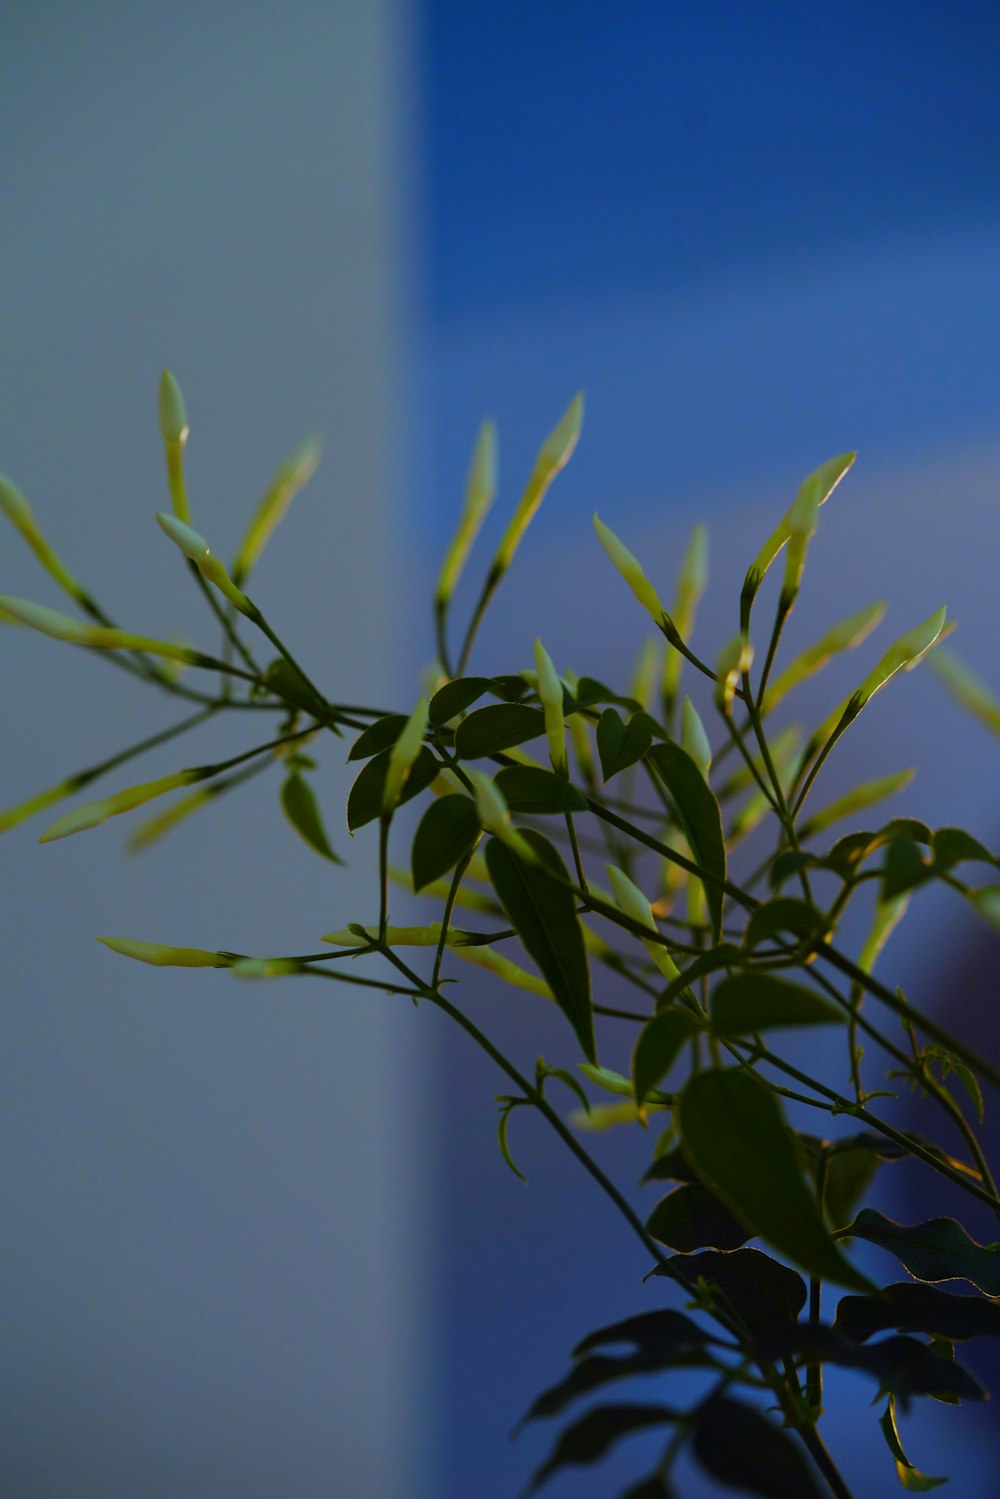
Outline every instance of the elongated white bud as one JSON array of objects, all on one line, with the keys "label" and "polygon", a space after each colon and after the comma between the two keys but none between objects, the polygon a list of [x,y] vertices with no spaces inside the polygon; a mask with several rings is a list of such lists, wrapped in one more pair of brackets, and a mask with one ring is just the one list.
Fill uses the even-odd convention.
[{"label": "elongated white bud", "polygon": [[565,727],[563,687],[553,663],[540,638],[536,638],[534,648],[537,677],[537,692],[542,705],[551,762],[557,773],[564,776],[568,775],[568,765],[565,741]]},{"label": "elongated white bud", "polygon": [[650,614],[659,626],[666,612],[652,584],[646,576],[639,562],[609,527],[604,524],[595,511],[593,525],[600,543],[615,567],[641,604]]},{"label": "elongated white bud", "polygon": [[422,744],[428,721],[428,698],[421,697],[390,752],[383,792],[382,807],[383,816],[395,810],[413,765],[417,758]]},{"label": "elongated white bud", "polygon": [[205,537],[186,522],[176,516],[160,512],[156,515],[158,523],[164,532],[197,567],[206,580],[213,584],[243,613],[253,617],[256,612],[249,600],[233,582],[221,560],[212,551]]}]

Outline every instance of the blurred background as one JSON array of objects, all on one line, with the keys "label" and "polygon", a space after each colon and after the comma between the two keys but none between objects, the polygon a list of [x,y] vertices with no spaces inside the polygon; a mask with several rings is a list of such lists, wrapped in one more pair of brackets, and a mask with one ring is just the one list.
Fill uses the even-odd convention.
[{"label": "blurred background", "polygon": [[[407,706],[433,653],[429,592],[458,508],[477,423],[492,414],[501,432],[501,496],[482,551],[497,537],[543,438],[579,387],[588,395],[583,441],[529,534],[481,638],[483,671],[526,668],[539,632],[560,667],[617,679],[643,643],[643,623],[592,540],[595,506],[667,591],[694,520],[710,523],[713,579],[698,643],[707,656],[733,631],[738,581],[808,470],[850,447],[861,457],[824,515],[794,625],[801,644],[877,597],[891,612],[865,657],[944,601],[961,627],[954,647],[996,686],[1000,201],[998,20],[990,4],[814,3],[455,4],[455,0],[292,0],[282,5],[7,2],[0,11],[1,461],[74,571],[132,628],[209,642],[208,621],[151,516],[166,503],[154,394],[163,364],[180,376],[192,419],[187,468],[195,522],[225,554],[279,460],[309,431],[323,433],[325,459],[259,566],[258,601],[338,697]],[[321,865],[283,826],[274,789],[225,798],[143,857],[123,858],[121,824],[40,849],[31,823],[5,837],[3,1348],[0,1488],[18,1499],[327,1496],[510,1499],[548,1448],[549,1431],[508,1432],[587,1330],[662,1300],[640,1280],[647,1267],[572,1161],[529,1119],[511,1130],[528,1189],[510,1176],[495,1147],[497,1074],[436,1017],[403,1004],[129,966],[92,942],[99,932],[245,951],[312,951],[319,933],[374,911],[372,830],[350,842],[339,811],[349,780],[335,745],[319,771],[327,823],[348,870]],[[174,721],[175,712],[99,662],[14,629],[3,630],[4,806]],[[995,744],[954,710],[929,674],[914,673],[877,701],[830,767],[827,794],[913,763],[920,774],[891,810],[1000,840]],[[890,981],[989,1046],[996,943],[949,900],[924,892],[885,960]],[[933,1406],[913,1425],[913,1459],[976,1499],[995,1493],[995,1434],[977,1412]],[[862,1384],[836,1390],[829,1440],[861,1499],[895,1483]],[[478,1019],[521,1060],[572,1061],[563,1030],[487,985],[468,996]],[[245,726],[227,721],[155,754],[149,776],[245,747]],[[60,606],[54,588],[8,531],[0,589]],[[808,725],[857,681],[858,658],[830,671],[795,705]],[[887,1210],[910,1222],[931,1209],[918,1179],[891,1184]],[[609,1478],[583,1469],[552,1484],[553,1499],[607,1495]],[[641,1163],[611,1138],[597,1148],[626,1182]],[[635,1442],[615,1473],[643,1473],[652,1450]],[[718,1492],[685,1469],[685,1499]]]}]

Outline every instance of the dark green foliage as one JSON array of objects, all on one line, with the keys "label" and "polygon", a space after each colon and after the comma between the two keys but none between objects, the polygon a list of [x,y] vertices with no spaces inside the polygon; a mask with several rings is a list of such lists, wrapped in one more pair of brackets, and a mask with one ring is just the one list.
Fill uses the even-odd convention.
[{"label": "dark green foliage", "polygon": [[890,1329],[906,1332],[922,1332],[951,1341],[960,1341],[979,1336],[1000,1337],[1000,1305],[979,1296],[958,1295],[938,1289],[932,1285],[903,1282],[884,1287],[876,1297],[846,1296],[839,1301],[834,1327],[846,1337],[861,1343],[879,1332]]},{"label": "dark green foliage", "polygon": [[850,1265],[828,1235],[817,1204],[801,1177],[794,1141],[783,1120],[776,1096],[742,1070],[728,1069],[701,1072],[690,1081],[682,1094],[679,1114],[684,1149],[701,1180],[712,1189],[753,1234],[762,1236],[799,1266],[817,1276],[851,1288],[867,1288],[867,1282]]},{"label": "dark green foliage", "polygon": [[608,782],[620,772],[636,764],[646,754],[652,742],[652,736],[646,724],[647,714],[635,713],[626,724],[613,706],[604,710],[597,725],[596,740],[604,781]]},{"label": "dark green foliage", "polygon": [[[383,750],[366,764],[355,781],[349,796],[347,810],[348,827],[352,833],[381,815],[383,794],[388,766],[390,750]],[[400,799],[404,803],[416,796],[428,786],[440,772],[441,766],[429,749],[423,745],[411,770]]]},{"label": "dark green foliage", "polygon": [[707,1247],[729,1250],[740,1248],[751,1236],[750,1232],[708,1188],[698,1182],[679,1186],[658,1203],[647,1221],[647,1229],[655,1239],[677,1251],[688,1252]]},{"label": "dark green foliage", "polygon": [[568,812],[586,812],[587,800],[565,778],[541,767],[514,765],[499,770],[493,779],[512,813],[533,814],[564,814]]},{"label": "dark green foliage", "polygon": [[647,755],[665,786],[695,860],[707,873],[704,883],[705,898],[711,918],[713,941],[721,941],[724,897],[721,881],[725,880],[727,868],[726,849],[719,804],[694,760],[677,743],[656,744]]},{"label": "dark green foliage", "polygon": [[352,746],[348,756],[348,761],[363,760],[391,747],[396,741],[406,723],[406,714],[390,714],[376,720],[362,732]]},{"label": "dark green foliage", "polygon": [[641,1405],[618,1405],[595,1408],[565,1431],[559,1439],[551,1456],[536,1473],[526,1493],[533,1493],[562,1467],[587,1465],[603,1458],[619,1440],[627,1436],[652,1427],[670,1424],[676,1419],[675,1413],[663,1406]]},{"label": "dark green foliage", "polygon": [[704,1280],[710,1289],[717,1288],[721,1305],[730,1305],[753,1332],[777,1323],[794,1323],[807,1299],[807,1288],[801,1276],[762,1251],[748,1247],[729,1252],[711,1251],[671,1257],[666,1266],[657,1266],[652,1273],[656,1276],[673,1276],[675,1271],[684,1275],[685,1281]]},{"label": "dark green foliage", "polygon": [[955,1219],[938,1218],[913,1226],[901,1225],[866,1207],[845,1231],[892,1252],[916,1279],[933,1283],[959,1279],[968,1281],[989,1296],[1000,1296],[1000,1245],[982,1245],[971,1238]]},{"label": "dark green foliage", "polygon": [[769,1499],[826,1499],[813,1476],[806,1457],[791,1435],[781,1430],[753,1407],[743,1402],[720,1396],[699,1407],[695,1414],[693,1446],[696,1457],[707,1472],[723,1483]]},{"label": "dark green foliage", "polygon": [[544,717],[541,710],[522,703],[499,703],[476,709],[461,721],[455,733],[455,750],[461,759],[470,760],[488,757],[536,738],[544,733]]},{"label": "dark green foliage", "polygon": [[[282,769],[281,806],[297,835],[329,862],[338,863],[308,777],[327,735],[351,734],[350,762],[364,761],[347,801],[348,829],[379,825],[358,851],[377,850],[377,911],[342,910],[329,955],[267,959],[125,938],[101,939],[115,953],[157,966],[226,968],[260,979],[308,974],[447,1013],[504,1072],[497,1138],[509,1167],[508,1121],[519,1108],[543,1116],[602,1191],[643,1256],[628,1274],[647,1271],[678,1305],[645,1309],[583,1337],[568,1375],[534,1402],[529,1418],[550,1416],[624,1378],[701,1371],[695,1406],[621,1405],[592,1408],[564,1433],[531,1487],[567,1466],[597,1461],[629,1433],[667,1426],[660,1464],[623,1494],[620,1477],[606,1486],[621,1499],[670,1499],[673,1456],[686,1443],[719,1483],[770,1499],[848,1494],[817,1438],[824,1364],[856,1371],[889,1397],[880,1424],[901,1485],[916,1493],[939,1485],[908,1461],[895,1422],[895,1399],[980,1400],[983,1390],[954,1357],[954,1341],[1000,1335],[1000,1246],[975,1242],[956,1217],[902,1226],[863,1204],[882,1164],[909,1160],[1000,1217],[1000,1198],[976,1129],[985,1111],[980,1082],[1000,1089],[1000,1068],[906,1000],[883,950],[912,893],[934,880],[1000,927],[999,860],[971,833],[902,816],[820,847],[825,828],[872,805],[908,778],[870,779],[809,817],[804,805],[840,736],[873,696],[941,639],[943,609],[901,635],[812,732],[792,726],[772,736],[770,712],[833,657],[860,643],[882,616],[879,604],[840,622],[786,665],[784,633],[824,502],[854,461],[845,453],[810,473],[748,567],[739,605],[740,632],[711,667],[689,640],[708,575],[703,527],[692,537],[666,614],[662,559],[637,557],[596,517],[597,536],[619,578],[668,642],[644,647],[634,692],[574,672],[572,621],[564,622],[557,669],[538,641],[533,672],[472,675],[476,632],[529,521],[580,436],[579,396],[546,440],[482,582],[460,644],[453,639],[452,594],[496,487],[495,438],[487,423],[477,443],[465,509],[433,598],[437,690],[403,713],[327,701],[277,633],[185,523],[179,386],[167,375],[164,435],[175,514],[159,521],[200,585],[225,596],[224,631],[218,657],[91,623],[108,617],[55,558],[22,494],[0,477],[0,509],[90,621],[5,596],[0,615],[118,661],[134,677],[199,711],[0,814],[1,833],[216,714],[239,708],[242,727],[269,725],[230,759],[112,788],[47,827],[41,841],[55,841],[182,790],[133,837],[140,847],[260,773]],[[473,964],[561,1011],[564,1053],[526,1073],[482,1030],[465,998]],[[656,1126],[644,1181],[671,1184],[655,1207],[635,1208],[587,1146],[586,1130]],[[982,724],[1000,734],[1000,701],[952,657],[936,657],[947,682]],[[913,1278],[880,1290],[857,1272],[844,1251],[857,1238],[891,1252]],[[778,1049],[786,1027],[827,1026],[816,1077]],[[910,1088],[936,1116],[948,1147],[902,1128]],[[257,513],[235,568],[241,579],[278,518],[281,506]],[[844,946],[848,909],[868,902],[870,935],[854,956]],[[761,824],[758,852],[730,878],[727,851]],[[507,752],[544,736],[554,771]],[[340,900],[351,902],[369,882],[326,872]],[[394,889],[408,863],[421,909],[415,914]],[[862,1293],[841,1297],[832,1328],[819,1321],[832,1299],[826,1282]],[[397,809],[434,788],[413,817]],[[936,1283],[967,1282],[976,1294],[957,1295]],[[261,637],[280,654],[261,670]],[[598,1067],[595,1016],[610,1063]],[[163,660],[192,668],[182,679],[163,671]],[[817,1134],[787,1127],[784,1096],[799,1123]]]},{"label": "dark green foliage", "polygon": [[418,825],[412,846],[411,863],[414,890],[419,892],[423,887],[447,873],[472,849],[480,835],[480,825],[474,802],[464,795],[447,795],[431,803]]},{"label": "dark green foliage", "polygon": [[329,842],[312,788],[300,773],[294,771],[286,779],[281,790],[281,805],[286,816],[291,824],[309,846],[316,852],[336,864],[342,864]]},{"label": "dark green foliage", "polygon": [[524,860],[496,838],[490,839],[486,848],[487,865],[496,893],[511,923],[550,986],[556,1001],[574,1028],[585,1056],[594,1063],[596,1059],[589,966],[573,895],[567,887],[568,873],[558,853],[539,833],[528,831],[524,835],[537,857],[538,863]]}]

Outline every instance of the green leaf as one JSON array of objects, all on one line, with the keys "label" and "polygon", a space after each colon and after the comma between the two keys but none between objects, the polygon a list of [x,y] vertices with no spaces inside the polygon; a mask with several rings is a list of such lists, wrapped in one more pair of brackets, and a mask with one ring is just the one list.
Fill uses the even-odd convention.
[{"label": "green leaf", "polygon": [[915,1279],[927,1282],[938,1282],[959,1279],[967,1280],[989,1296],[1000,1296],[1000,1245],[985,1246],[970,1238],[956,1219],[938,1218],[912,1226],[902,1225],[867,1207],[844,1232],[884,1248],[895,1255]]},{"label": "green leaf", "polygon": [[499,703],[477,709],[461,722],[455,731],[455,748],[459,758],[466,760],[487,757],[535,738],[544,733],[544,715],[538,708],[519,703]]},{"label": "green leaf", "polygon": [[726,1396],[716,1396],[695,1411],[693,1450],[702,1467],[722,1483],[768,1499],[823,1499],[823,1492],[814,1478],[808,1461],[789,1433],[781,1429],[754,1407]]},{"label": "green leaf", "polygon": [[932,846],[935,866],[945,870],[963,861],[984,862],[1000,868],[1000,861],[981,843],[962,829],[954,828],[942,828],[934,831]]},{"label": "green leaf", "polygon": [[973,1105],[980,1123],[984,1117],[984,1100],[979,1082],[974,1072],[959,1058],[942,1046],[926,1045],[923,1050],[923,1057],[929,1061],[936,1060],[941,1064],[942,1078],[946,1080],[951,1072],[958,1077]]},{"label": "green leaf", "polygon": [[906,1398],[912,1395],[926,1395],[955,1404],[955,1397],[978,1400],[985,1399],[985,1391],[963,1367],[926,1344],[907,1336],[894,1336],[866,1347],[858,1347],[827,1325],[809,1325],[766,1330],[757,1337],[755,1351],[758,1356],[770,1360],[794,1355],[805,1362],[821,1362],[865,1373],[879,1382],[879,1393],[893,1393]]},{"label": "green leaf", "polygon": [[327,707],[308,683],[303,675],[294,668],[283,657],[278,657],[267,668],[264,679],[270,691],[315,717],[324,718],[328,713]]},{"label": "green leaf", "polygon": [[[391,750],[384,750],[366,763],[353,785],[348,799],[347,814],[348,827],[352,833],[381,815],[384,786]],[[405,803],[417,795],[435,780],[442,767],[427,746],[422,746],[402,790],[399,803]]]},{"label": "green leaf", "polygon": [[647,724],[648,715],[641,713],[634,714],[626,725],[613,707],[608,707],[601,715],[596,732],[596,740],[604,781],[608,782],[613,776],[637,763],[648,751],[652,742],[652,736]]},{"label": "green leaf", "polygon": [[648,1232],[656,1239],[677,1251],[688,1253],[708,1246],[723,1250],[733,1250],[742,1247],[751,1235],[714,1194],[699,1182],[680,1186],[665,1196],[655,1207],[646,1224]]},{"label": "green leaf", "polygon": [[842,1227],[849,1222],[857,1204],[861,1199],[883,1161],[869,1149],[839,1151],[828,1158],[824,1200],[830,1222],[836,1227]]},{"label": "green leaf", "polygon": [[719,804],[695,762],[675,743],[653,745],[647,756],[662,778],[695,861],[712,877],[704,881],[705,898],[711,921],[713,942],[721,941],[723,910],[723,890],[717,882],[726,878],[726,851]]},{"label": "green leaf", "polygon": [[895,1419],[895,1398],[890,1395],[885,1412],[880,1419],[880,1426],[896,1465],[897,1476],[904,1489],[911,1492],[926,1492],[947,1482],[947,1478],[930,1477],[920,1472],[909,1460],[902,1446]]},{"label": "green leaf", "polygon": [[362,732],[351,748],[347,761],[363,760],[393,746],[399,737],[408,720],[406,714],[389,714],[377,720]]},{"label": "green leaf", "polygon": [[633,1095],[632,1086],[628,1078],[612,1069],[592,1063],[578,1063],[578,1068],[594,1085],[606,1092],[631,1099]]},{"label": "green leaf", "polygon": [[877,832],[862,832],[846,835],[835,843],[824,861],[827,866],[843,874],[849,874],[873,853],[900,835],[930,847],[933,835],[926,825],[914,819],[901,818],[892,820]]},{"label": "green leaf", "polygon": [[802,941],[814,940],[823,934],[827,925],[825,917],[808,902],[796,898],[779,896],[759,906],[752,914],[748,922],[744,938],[744,945],[749,952],[764,941],[780,938],[785,941],[790,937]]},{"label": "green leaf", "polygon": [[412,848],[412,868],[413,890],[417,892],[455,867],[476,843],[481,830],[475,803],[472,799],[460,794],[445,796],[433,802],[426,810],[415,833]]},{"label": "green leaf", "polygon": [[436,726],[442,726],[459,714],[463,712],[482,696],[493,690],[494,685],[491,679],[483,677],[468,677],[453,680],[445,684],[431,697],[429,705],[429,721]]},{"label": "green leaf", "polygon": [[694,1015],[675,1008],[662,1011],[641,1032],[634,1051],[632,1068],[636,1102],[641,1106],[652,1090],[666,1075],[684,1044],[701,1028]]},{"label": "green leaf", "polygon": [[958,1295],[919,1283],[906,1282],[888,1285],[875,1297],[846,1296],[838,1304],[834,1328],[853,1342],[864,1342],[878,1332],[891,1329],[909,1333],[924,1333],[956,1342],[979,1336],[1000,1337],[1000,1304],[976,1296]]},{"label": "green leaf", "polygon": [[968,899],[979,915],[996,929],[1000,930],[1000,885],[991,885],[970,892]]},{"label": "green leaf", "polygon": [[578,1360],[568,1374],[557,1384],[542,1393],[533,1403],[520,1425],[559,1414],[571,1403],[616,1380],[676,1368],[712,1367],[713,1361],[702,1341],[659,1346],[643,1345],[630,1354],[617,1358],[602,1354],[588,1355]]},{"label": "green leaf", "polygon": [[662,1475],[655,1473],[632,1486],[620,1496],[620,1499],[673,1499],[673,1491],[668,1486]]},{"label": "green leaf", "polygon": [[549,1458],[536,1472],[526,1492],[534,1494],[560,1467],[586,1465],[599,1460],[622,1438],[635,1432],[670,1423],[676,1419],[676,1413],[663,1406],[641,1405],[617,1405],[594,1408],[562,1434]]},{"label": "green leaf", "polygon": [[511,848],[492,837],[486,847],[486,863],[492,883],[510,921],[551,988],[556,1001],[574,1029],[587,1059],[596,1062],[589,966],[574,896],[568,886],[568,873],[557,851],[540,833],[525,829],[522,835],[538,857],[538,864],[520,859]]},{"label": "green leaf", "polygon": [[834,656],[863,642],[882,619],[886,608],[885,603],[876,603],[838,623],[817,642],[802,653],[770,684],[765,695],[763,711],[768,715],[789,692],[823,668]]},{"label": "green leaf", "polygon": [[[650,1166],[642,1177],[642,1182],[669,1180],[683,1182],[697,1182],[698,1178],[678,1145],[672,1148],[659,1149]],[[668,1130],[667,1139],[672,1134]]]},{"label": "green leaf", "polygon": [[684,1272],[686,1277],[716,1286],[752,1331],[756,1332],[778,1325],[795,1323],[807,1299],[807,1286],[799,1274],[756,1248],[743,1248],[727,1252],[711,1250],[689,1255],[672,1256],[665,1265],[657,1265],[651,1273],[656,1277],[675,1278],[672,1266]]},{"label": "green leaf", "polygon": [[722,1199],[745,1225],[811,1274],[852,1289],[869,1290],[869,1283],[851,1266],[828,1234],[816,1201],[803,1182],[792,1135],[785,1124],[776,1095],[741,1069],[712,1070],[693,1076],[680,1098],[679,1119],[684,1149],[701,1179]]},{"label": "green leaf", "polygon": [[326,834],[313,790],[299,773],[294,772],[286,778],[281,791],[281,806],[289,822],[309,846],[322,856],[337,864],[343,863],[333,849]]},{"label": "green leaf", "polygon": [[517,1100],[512,1101],[507,1100],[501,1108],[497,1129],[498,1144],[505,1162],[514,1175],[526,1184],[528,1180],[515,1163],[509,1148],[508,1137],[508,1128],[510,1115],[518,1104]]},{"label": "green leaf", "polygon": [[916,841],[902,834],[894,837],[888,846],[884,862],[880,899],[883,903],[894,899],[932,878],[934,871],[932,866],[925,862]]},{"label": "green leaf", "polygon": [[494,780],[512,813],[533,814],[584,812],[588,810],[588,804],[584,798],[568,780],[552,771],[538,767],[515,765],[498,770]]},{"label": "green leaf", "polygon": [[683,1313],[670,1309],[659,1309],[627,1318],[599,1329],[585,1337],[573,1351],[574,1358],[581,1357],[597,1348],[613,1344],[629,1343],[640,1349],[668,1350],[700,1346],[711,1340],[708,1334],[697,1324]]},{"label": "green leaf", "polygon": [[748,971],[720,980],[711,997],[712,1028],[718,1036],[730,1038],[779,1027],[841,1023],[846,1021],[846,1013],[810,988],[760,971]]},{"label": "green leaf", "polygon": [[746,960],[745,955],[741,949],[730,943],[722,943],[704,953],[696,959],[670,984],[657,1001],[657,1011],[664,1011],[670,1008],[678,997],[691,988],[697,979],[734,966],[742,968]]},{"label": "green leaf", "polygon": [[641,705],[635,699],[621,696],[601,682],[588,676],[584,676],[578,679],[575,695],[576,706],[581,709],[604,703],[614,703],[633,711],[639,709]]}]

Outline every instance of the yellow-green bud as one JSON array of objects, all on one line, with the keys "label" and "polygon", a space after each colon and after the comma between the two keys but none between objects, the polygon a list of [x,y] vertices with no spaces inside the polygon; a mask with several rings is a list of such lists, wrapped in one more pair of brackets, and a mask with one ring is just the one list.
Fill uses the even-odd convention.
[{"label": "yellow-green bud", "polygon": [[87,600],[86,591],[70,572],[43,535],[36,521],[29,503],[22,491],[6,476],[0,474],[0,509],[16,528],[33,551],[41,564],[65,592],[80,603]]},{"label": "yellow-green bud", "polygon": [[666,613],[655,589],[646,576],[639,562],[609,527],[604,524],[595,511],[593,525],[600,543],[616,569],[631,589],[637,599],[659,626]]},{"label": "yellow-green bud", "polygon": [[75,644],[106,649],[121,649],[134,650],[160,655],[185,664],[199,664],[203,659],[198,652],[183,646],[139,636],[113,628],[87,624],[40,604],[10,596],[0,596],[0,608],[14,619],[53,638]]},{"label": "yellow-green bud", "polygon": [[[659,933],[649,902],[641,890],[621,869],[609,864],[607,868],[616,903],[623,914],[635,923],[648,929],[658,938]],[[650,956],[669,983],[679,976],[679,971],[662,942],[642,939]]]},{"label": "yellow-green bud", "polygon": [[579,439],[583,417],[583,392],[575,397],[559,422],[543,443],[528,483],[501,541],[491,571],[495,577],[507,569],[523,534],[537,511],[554,477],[568,462]]},{"label": "yellow-green bud", "polygon": [[706,778],[710,769],[712,758],[711,746],[702,720],[690,698],[686,696],[683,703],[681,718],[681,746],[695,762]]},{"label": "yellow-green bud", "polygon": [[172,775],[130,787],[107,798],[83,804],[50,826],[39,838],[39,842],[45,843],[57,840],[99,825],[110,818],[122,814],[159,796],[204,778],[205,770],[183,770]]},{"label": "yellow-green bud", "polygon": [[754,655],[753,643],[744,635],[740,633],[730,639],[719,654],[716,665],[718,677],[715,695],[717,703],[727,714],[731,707],[734,696],[744,673],[749,671]]},{"label": "yellow-green bud", "polygon": [[821,669],[833,656],[863,642],[882,619],[886,609],[885,602],[878,602],[841,621],[830,629],[822,638],[793,661],[769,686],[765,695],[763,712],[770,713],[792,689]]},{"label": "yellow-green bud", "polygon": [[160,430],[164,442],[185,445],[189,435],[189,423],[182,391],[174,375],[168,370],[164,369],[161,376],[158,394],[158,411]]},{"label": "yellow-green bud", "polygon": [[322,445],[314,435],[304,441],[278,468],[257,507],[233,563],[232,573],[235,580],[240,583],[255,565],[270,536],[284,516],[292,500],[310,479],[318,466],[322,453]]},{"label": "yellow-green bud", "polygon": [[[707,585],[708,575],[708,532],[706,526],[698,524],[694,527],[679,573],[672,617],[679,635],[685,642],[689,639],[693,629],[698,605]],[[668,643],[664,663],[662,692],[665,703],[670,707],[674,704],[678,693],[684,657],[676,648]]]},{"label": "yellow-green bud", "polygon": [[271,979],[303,971],[302,966],[293,959],[256,957],[249,957],[235,960],[227,965],[235,976],[245,979]]},{"label": "yellow-green bud", "polygon": [[189,947],[177,947],[122,938],[98,937],[97,940],[114,952],[154,966],[202,967],[217,968],[230,966],[230,960],[220,953]]},{"label": "yellow-green bud", "polygon": [[497,443],[495,424],[487,420],[480,427],[468,476],[464,506],[458,527],[444,559],[435,592],[436,602],[440,608],[451,598],[472,547],[496,495],[498,479]]},{"label": "yellow-green bud", "polygon": [[428,721],[428,698],[421,697],[390,752],[383,792],[382,807],[383,816],[395,810],[413,765],[419,755]]},{"label": "yellow-green bud", "polygon": [[501,791],[485,773],[470,769],[466,772],[473,785],[478,815],[484,830],[496,837],[520,857],[529,861],[536,862],[535,852],[512,824],[509,809]]},{"label": "yellow-green bud", "polygon": [[536,638],[534,648],[537,677],[537,691],[543,710],[551,762],[557,773],[564,776],[568,775],[568,766],[565,742],[565,725],[562,683],[551,659],[540,639]]},{"label": "yellow-green bud", "polygon": [[753,580],[752,594],[756,592],[764,575],[792,534],[791,522],[794,515],[800,537],[803,523],[807,522],[813,507],[817,510],[828,499],[856,459],[856,451],[830,459],[806,477],[801,486],[794,502],[766,542],[748,573],[748,583]]},{"label": "yellow-green bud", "polygon": [[205,537],[178,516],[160,512],[156,515],[158,523],[164,532],[197,567],[206,580],[212,583],[243,613],[253,617],[255,611],[249,600],[232,581],[223,563],[212,551]]},{"label": "yellow-green bud", "polygon": [[158,412],[161,435],[163,440],[169,485],[174,512],[183,522],[190,519],[184,474],[184,449],[190,433],[186,409],[180,386],[170,371],[163,370],[158,395]]}]

